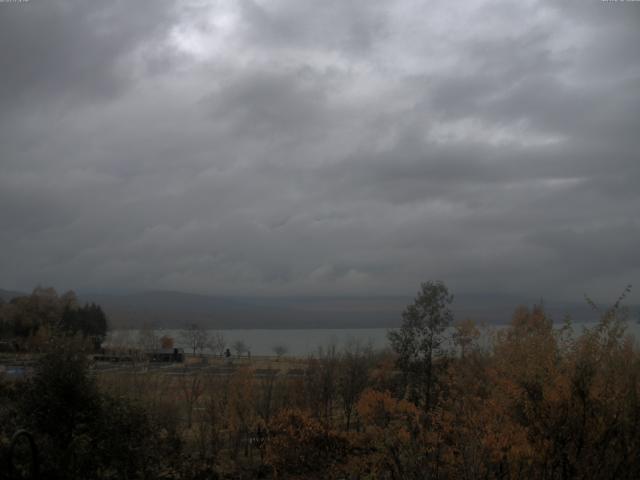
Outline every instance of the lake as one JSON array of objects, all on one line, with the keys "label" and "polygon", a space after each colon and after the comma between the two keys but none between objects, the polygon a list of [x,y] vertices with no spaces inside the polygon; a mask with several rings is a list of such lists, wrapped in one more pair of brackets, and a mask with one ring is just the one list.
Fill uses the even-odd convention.
[{"label": "lake", "polygon": [[[223,335],[229,349],[237,341],[242,341],[249,349],[252,355],[265,356],[274,355],[273,348],[279,345],[286,347],[287,355],[300,356],[305,356],[317,351],[319,347],[325,347],[334,345],[339,349],[343,348],[349,341],[357,341],[370,345],[375,349],[382,349],[388,346],[386,336],[388,329],[376,328],[364,329],[261,329],[215,330]],[[115,344],[135,344],[138,334],[137,330],[115,330],[110,336],[109,341]],[[167,335],[173,338],[175,342],[175,346],[187,349],[185,344],[182,340],[181,330],[155,330],[157,336]]]},{"label": "lake", "polygon": [[[379,328],[364,328],[360,329],[241,329],[216,330],[224,336],[226,343],[229,348],[237,341],[243,341],[248,347],[252,355],[265,356],[274,355],[273,348],[278,345],[284,345],[287,350],[287,355],[304,356],[317,352],[318,348],[335,345],[339,351],[350,342],[355,340],[365,344],[370,344],[374,349],[379,350],[388,347],[387,332],[391,329]],[[108,341],[118,344],[135,344],[138,334],[137,330],[116,330],[110,334]],[[175,329],[154,331],[157,336],[167,335],[173,338],[177,347],[187,347],[182,340],[181,330]],[[481,344],[487,344],[492,332],[505,327],[505,325],[492,325],[482,328],[483,335],[481,339]],[[640,338],[640,325],[635,322],[629,322],[627,331]],[[584,327],[592,327],[595,323],[574,323],[574,330],[578,335]],[[444,334],[449,337],[450,332]]]}]

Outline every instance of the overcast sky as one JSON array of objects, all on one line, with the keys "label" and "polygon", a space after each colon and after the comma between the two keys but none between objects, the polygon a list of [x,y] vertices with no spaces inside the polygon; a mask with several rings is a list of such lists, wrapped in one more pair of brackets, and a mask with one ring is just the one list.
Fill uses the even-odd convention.
[{"label": "overcast sky", "polygon": [[585,292],[607,300],[640,277],[640,2],[562,1],[375,1],[367,0],[73,1],[31,0],[26,3],[0,3],[0,289],[30,289],[37,283],[75,289],[131,290],[166,289],[215,294],[413,294],[422,280],[443,279],[454,292],[482,293],[499,292],[579,299]]}]

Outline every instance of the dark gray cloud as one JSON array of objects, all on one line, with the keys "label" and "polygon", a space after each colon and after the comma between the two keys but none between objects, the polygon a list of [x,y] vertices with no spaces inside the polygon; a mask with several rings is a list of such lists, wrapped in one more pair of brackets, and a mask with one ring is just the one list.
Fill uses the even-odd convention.
[{"label": "dark gray cloud", "polygon": [[634,248],[640,239],[639,148],[640,59],[637,54],[640,3],[475,1],[453,6],[450,2],[333,2],[269,1],[102,3],[33,0],[23,4],[0,4],[0,242],[0,287],[24,290],[39,282],[65,288],[170,289],[214,293],[293,294],[412,293],[422,279],[442,278],[457,292],[504,292],[565,298],[591,291],[613,296],[640,274],[640,256]]},{"label": "dark gray cloud", "polygon": [[4,109],[23,106],[30,109],[47,102],[62,102],[93,101],[110,98],[122,89],[133,74],[126,64],[120,65],[123,55],[137,49],[142,42],[157,41],[162,37],[157,37],[170,22],[166,1],[146,1],[133,8],[129,2],[123,1],[91,3],[77,0],[56,1],[52,2],[34,0],[24,4],[3,6],[0,18],[0,41],[3,46],[0,55],[3,73],[0,77],[0,99]]}]

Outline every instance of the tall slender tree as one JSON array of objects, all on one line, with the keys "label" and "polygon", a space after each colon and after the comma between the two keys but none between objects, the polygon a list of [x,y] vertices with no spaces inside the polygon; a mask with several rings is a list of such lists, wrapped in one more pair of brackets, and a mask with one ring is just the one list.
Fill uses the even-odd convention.
[{"label": "tall slender tree", "polygon": [[453,315],[449,307],[453,300],[453,296],[442,281],[429,281],[421,284],[421,288],[412,304],[408,305],[402,314],[403,322],[399,330],[389,332],[388,337],[393,349],[398,356],[398,365],[404,374],[405,388],[410,399],[428,410],[431,406],[433,400],[434,368],[434,358],[440,354],[446,328],[453,322]]}]

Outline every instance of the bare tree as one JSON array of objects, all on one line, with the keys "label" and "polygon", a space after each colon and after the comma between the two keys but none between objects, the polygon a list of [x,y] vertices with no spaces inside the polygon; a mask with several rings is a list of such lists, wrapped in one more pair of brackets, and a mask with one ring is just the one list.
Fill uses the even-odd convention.
[{"label": "bare tree", "polygon": [[216,457],[224,445],[225,434],[223,434],[228,414],[229,376],[218,376],[214,374],[205,377],[204,392],[199,404],[202,408],[198,410],[201,412],[196,433],[197,439],[202,457],[209,456]]},{"label": "bare tree", "polygon": [[336,398],[337,391],[338,369],[338,357],[335,345],[330,345],[325,348],[318,348],[317,354],[309,357],[307,365],[307,369],[305,377],[305,392],[308,397],[307,399],[314,415],[327,427],[331,425],[334,402]]},{"label": "bare tree", "polygon": [[147,352],[151,352],[157,349],[159,345],[160,340],[155,329],[149,324],[145,323],[139,331],[137,341],[138,345],[143,351]]},{"label": "bare tree", "polygon": [[210,337],[209,343],[209,347],[215,354],[219,356],[223,356],[227,346],[226,341],[222,333],[218,331],[212,333]]},{"label": "bare tree", "polygon": [[134,343],[130,330],[115,330],[107,332],[107,337],[105,341],[105,348],[112,352],[118,352],[120,353],[132,348]]},{"label": "bare tree", "polygon": [[359,341],[354,339],[348,342],[344,350],[341,361],[341,367],[338,382],[338,388],[342,401],[342,406],[346,421],[346,430],[350,430],[351,421],[355,407],[360,395],[367,386],[368,382],[368,373],[372,357],[372,348],[370,344],[364,345]]},{"label": "bare tree", "polygon": [[256,400],[256,407],[258,415],[268,424],[274,409],[274,396],[276,385],[278,371],[269,369],[258,379],[256,379],[256,391],[257,395]]},{"label": "bare tree", "polygon": [[239,357],[244,353],[248,351],[248,346],[242,340],[238,340],[233,343],[232,347],[238,357]]},{"label": "bare tree", "polygon": [[181,332],[181,337],[183,341],[195,356],[198,351],[202,355],[202,352],[209,342],[209,333],[202,326],[196,323],[192,323],[185,326]]},{"label": "bare tree", "polygon": [[272,349],[273,351],[276,355],[279,361],[281,357],[288,353],[288,349],[285,345],[281,344],[277,345],[275,345]]},{"label": "bare tree", "polygon": [[193,411],[196,404],[204,392],[203,380],[199,371],[188,372],[185,367],[184,372],[179,377],[180,381],[179,382],[180,388],[182,392],[187,412],[187,427],[191,429],[193,416]]}]

